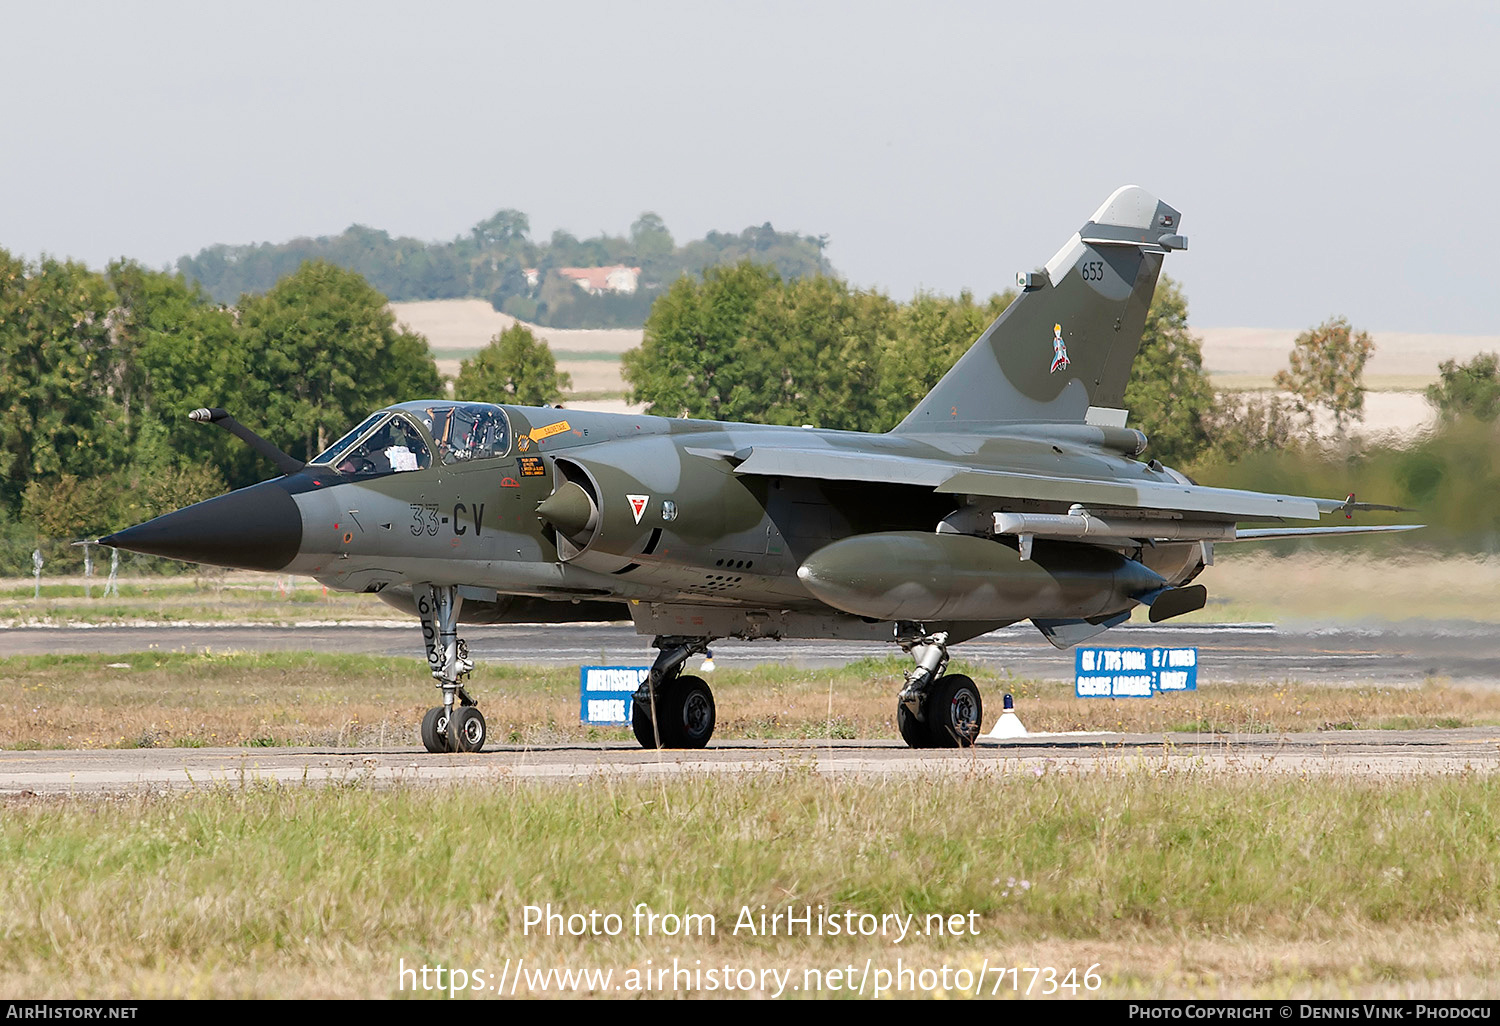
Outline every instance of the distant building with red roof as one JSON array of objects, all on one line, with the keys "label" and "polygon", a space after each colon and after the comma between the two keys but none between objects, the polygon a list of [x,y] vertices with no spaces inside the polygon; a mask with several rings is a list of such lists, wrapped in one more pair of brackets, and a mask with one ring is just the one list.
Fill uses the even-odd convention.
[{"label": "distant building with red roof", "polygon": [[632,294],[638,289],[641,267],[628,267],[621,264],[603,267],[583,268],[571,267],[558,269],[559,274],[573,281],[580,288],[592,295],[607,293]]}]

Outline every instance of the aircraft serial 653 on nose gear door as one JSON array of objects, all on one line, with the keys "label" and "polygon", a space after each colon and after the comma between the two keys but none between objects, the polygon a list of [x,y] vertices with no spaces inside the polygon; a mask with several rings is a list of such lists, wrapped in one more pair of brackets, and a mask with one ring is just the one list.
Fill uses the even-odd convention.
[{"label": "aircraft serial 653 on nose gear door", "polygon": [[1117,190],[1041,269],[1019,275],[1020,294],[894,431],[874,434],[434,400],[409,401],[380,411],[304,465],[217,410],[195,410],[191,417],[233,430],[278,464],[283,476],[168,514],[101,539],[119,548],[223,566],[312,576],[330,588],[374,594],[420,617],[429,664],[442,698],[420,724],[428,751],[480,751],[486,722],[464,684],[472,667],[458,625],[631,619],[659,652],[633,704],[633,733],[644,747],[702,748],[714,732],[716,704],[707,683],[681,669],[717,639],[880,639],[898,644],[915,659],[895,702],[898,731],[912,748],[969,746],[981,730],[981,691],[967,675],[945,673],[951,645],[1028,618],[1052,645],[1067,648],[1125,621],[1141,605],[1155,622],[1203,607],[1207,591],[1192,582],[1212,559],[1214,544],[1246,539],[1408,528],[1284,526],[1330,514],[1392,507],[1198,486],[1158,461],[1139,462],[1148,439],[1128,425],[1123,396],[1164,256],[1187,247],[1177,212],[1136,186]]}]

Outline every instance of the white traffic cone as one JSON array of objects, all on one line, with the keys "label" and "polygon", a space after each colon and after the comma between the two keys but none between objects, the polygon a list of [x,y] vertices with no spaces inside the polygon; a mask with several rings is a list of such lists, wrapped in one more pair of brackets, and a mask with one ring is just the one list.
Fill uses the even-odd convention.
[{"label": "white traffic cone", "polygon": [[992,739],[1008,739],[1027,736],[1028,732],[1014,711],[1014,701],[1011,694],[1005,694],[1002,714],[990,732],[985,737]]},{"label": "white traffic cone", "polygon": [[715,664],[712,652],[711,650],[705,650],[705,658],[699,669],[700,672],[713,672],[715,669]]}]

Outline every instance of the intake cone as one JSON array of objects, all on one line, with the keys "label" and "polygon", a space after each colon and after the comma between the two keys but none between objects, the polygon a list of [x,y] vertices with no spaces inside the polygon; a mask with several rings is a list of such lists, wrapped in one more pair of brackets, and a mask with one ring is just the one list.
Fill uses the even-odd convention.
[{"label": "intake cone", "polygon": [[599,516],[597,506],[587,492],[575,482],[568,482],[558,487],[556,491],[537,506],[537,514],[552,525],[563,535],[581,548],[587,546],[598,526]]}]

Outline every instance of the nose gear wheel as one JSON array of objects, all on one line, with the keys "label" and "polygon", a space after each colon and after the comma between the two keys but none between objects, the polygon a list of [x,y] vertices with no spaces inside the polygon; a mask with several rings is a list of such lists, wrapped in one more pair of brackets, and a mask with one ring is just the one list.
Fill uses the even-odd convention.
[{"label": "nose gear wheel", "polygon": [[428,752],[433,753],[448,752],[448,728],[449,716],[447,710],[440,706],[428,710],[422,721],[420,731],[422,743]]},{"label": "nose gear wheel", "polygon": [[486,726],[484,718],[479,709],[473,706],[462,706],[455,710],[448,723],[447,740],[449,750],[457,752],[481,752],[486,736]]},{"label": "nose gear wheel", "polygon": [[428,753],[482,751],[487,734],[485,722],[476,702],[463,685],[474,667],[467,644],[456,635],[463,596],[456,585],[416,585],[413,590],[422,624],[425,649],[431,673],[442,693],[443,704],[427,712],[421,724],[421,740]]}]

